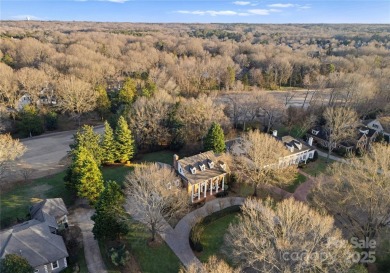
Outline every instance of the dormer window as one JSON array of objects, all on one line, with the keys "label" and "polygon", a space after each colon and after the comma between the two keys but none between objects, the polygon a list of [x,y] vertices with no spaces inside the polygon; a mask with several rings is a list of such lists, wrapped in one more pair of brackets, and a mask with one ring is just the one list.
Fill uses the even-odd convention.
[{"label": "dormer window", "polygon": [[192,166],[190,166],[190,170],[192,174],[196,174],[196,168]]},{"label": "dormer window", "polygon": [[212,169],[214,168],[214,162],[210,160],[209,159],[208,164],[209,168]]},{"label": "dormer window", "polygon": [[286,145],[286,146],[290,152],[293,152],[294,151],[294,147],[287,144]]},{"label": "dormer window", "polygon": [[317,135],[319,132],[319,131],[312,129],[312,133],[313,135]]},{"label": "dormer window", "polygon": [[226,164],[223,162],[222,163],[221,161],[220,166],[223,170],[226,170]]},{"label": "dormer window", "polygon": [[299,151],[300,150],[302,149],[302,143],[296,141],[295,144]]},{"label": "dormer window", "polygon": [[206,166],[204,165],[206,164],[201,163],[203,164],[199,164],[199,167],[201,171],[205,171]]}]

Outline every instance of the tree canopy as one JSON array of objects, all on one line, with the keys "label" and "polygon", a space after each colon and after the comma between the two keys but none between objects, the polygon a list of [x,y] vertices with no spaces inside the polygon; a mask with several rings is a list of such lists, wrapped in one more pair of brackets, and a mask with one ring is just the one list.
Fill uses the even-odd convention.
[{"label": "tree canopy", "polygon": [[116,157],[116,159],[123,163],[129,160],[133,157],[135,151],[135,147],[133,138],[132,133],[124,117],[120,116],[115,130],[116,152],[117,152]]},{"label": "tree canopy", "polygon": [[129,229],[128,226],[125,212],[123,206],[125,202],[125,198],[123,193],[119,185],[114,181],[106,181],[104,189],[100,195],[95,205],[95,214],[91,218],[95,223],[92,231],[96,239],[109,239],[113,240],[127,233]]},{"label": "tree canopy", "polygon": [[68,169],[67,174],[64,178],[68,188],[75,191],[79,197],[88,199],[91,204],[94,204],[97,200],[99,196],[104,189],[104,186],[102,174],[95,160],[89,150],[82,146],[74,150],[73,160],[71,165]]},{"label": "tree canopy", "polygon": [[6,254],[4,258],[0,259],[0,272],[3,273],[33,273],[34,269],[28,262],[25,258],[20,256],[16,254]]},{"label": "tree canopy", "polygon": [[225,239],[226,246],[229,251],[229,255],[237,265],[243,268],[249,267],[261,272],[291,272],[314,271],[318,270],[322,272],[346,272],[352,264],[352,249],[347,240],[343,240],[342,232],[335,227],[333,218],[322,214],[312,209],[308,205],[290,198],[275,204],[269,200],[263,202],[258,199],[247,199],[242,207],[242,214],[237,222],[229,226]]},{"label": "tree canopy", "polygon": [[204,149],[205,151],[209,151],[211,150],[215,152],[216,153],[220,153],[224,152],[226,148],[225,144],[224,133],[220,125],[219,124],[214,122],[211,126],[205,138],[204,143]]}]

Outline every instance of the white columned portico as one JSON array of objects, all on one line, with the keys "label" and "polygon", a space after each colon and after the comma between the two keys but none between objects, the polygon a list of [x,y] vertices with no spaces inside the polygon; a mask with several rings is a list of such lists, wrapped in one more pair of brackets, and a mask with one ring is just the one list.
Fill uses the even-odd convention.
[{"label": "white columned portico", "polygon": [[205,181],[204,184],[204,198],[206,198],[207,190],[207,181]]},{"label": "white columned portico", "polygon": [[224,192],[224,181],[225,175],[223,175],[222,182],[222,189]]},{"label": "white columned portico", "polygon": [[213,182],[211,178],[210,183],[210,195],[212,195],[212,190],[213,192],[212,188],[213,190]]}]

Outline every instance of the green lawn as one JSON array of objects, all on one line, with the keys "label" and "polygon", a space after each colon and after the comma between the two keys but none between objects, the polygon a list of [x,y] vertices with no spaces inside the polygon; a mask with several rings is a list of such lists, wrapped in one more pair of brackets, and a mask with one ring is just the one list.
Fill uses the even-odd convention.
[{"label": "green lawn", "polygon": [[[30,183],[22,186],[17,186],[11,190],[4,193],[0,194],[0,227],[3,228],[10,226],[16,223],[17,218],[26,218],[29,206],[46,198],[54,198],[61,197],[67,206],[71,206],[73,204],[74,200],[71,193],[66,188],[63,179],[65,175],[65,170],[55,175],[37,179]],[[103,168],[103,175],[105,180],[115,180],[119,183],[122,184],[127,173],[132,170],[132,167],[124,166],[117,166],[113,167],[107,167]]]},{"label": "green lawn", "polygon": [[49,198],[62,197],[66,205],[70,206],[73,202],[72,196],[70,193],[65,187],[63,180],[65,173],[64,171],[55,175],[43,178],[37,179],[27,185],[17,186],[11,190],[1,194],[0,197],[0,224],[1,228],[7,227],[16,223],[16,218],[26,218],[28,212],[28,208],[31,204],[36,203],[45,198]]},{"label": "green lawn", "polygon": [[160,162],[172,165],[174,152],[165,150],[164,150],[162,151],[161,151],[150,153],[143,154],[139,156],[140,157],[135,160],[137,162]]},{"label": "green lawn", "polygon": [[326,162],[326,158],[321,157],[317,157],[319,158],[314,162],[310,162],[301,170],[309,175],[316,176],[322,173],[325,173],[327,167],[332,164],[333,161],[329,161],[331,162],[329,163]]},{"label": "green lawn", "polygon": [[298,173],[296,178],[295,179],[292,184],[288,185],[285,187],[283,189],[291,193],[294,193],[298,186],[306,181],[308,179],[305,176],[299,173]]},{"label": "green lawn", "polygon": [[[131,231],[125,239],[127,244],[128,248],[137,261],[140,268],[143,273],[163,273],[178,272],[181,263],[177,257],[168,246],[165,242],[163,242],[156,246],[149,246],[148,242],[151,237],[150,233],[147,230],[142,224],[137,223],[132,226]],[[108,269],[108,270],[125,272],[125,270],[115,266],[111,262],[106,252],[107,247],[105,242],[100,242],[99,244],[103,258]]]},{"label": "green lawn", "polygon": [[201,262],[207,262],[210,256],[215,255],[222,259],[227,258],[223,255],[222,250],[223,246],[224,236],[229,225],[237,221],[237,217],[239,214],[239,212],[232,212],[220,218],[214,220],[208,224],[204,226],[204,230],[201,237],[201,243],[203,247],[203,251],[198,256]]}]

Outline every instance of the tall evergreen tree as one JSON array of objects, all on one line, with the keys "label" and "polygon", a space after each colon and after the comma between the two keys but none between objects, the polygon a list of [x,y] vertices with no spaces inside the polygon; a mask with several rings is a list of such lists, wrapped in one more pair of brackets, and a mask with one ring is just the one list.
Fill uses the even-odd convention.
[{"label": "tall evergreen tree", "polygon": [[116,146],[113,129],[111,127],[107,121],[105,121],[104,126],[104,134],[102,138],[101,144],[102,154],[102,162],[105,163],[112,163],[115,161],[116,151]]},{"label": "tall evergreen tree", "polygon": [[210,128],[206,136],[204,144],[204,150],[207,151],[211,150],[215,152],[215,153],[219,153],[224,152],[226,148],[225,143],[224,137],[224,133],[220,125],[219,124],[214,122]]},{"label": "tall evergreen tree", "polygon": [[102,174],[96,162],[91,154],[87,148],[81,146],[76,150],[74,152],[73,157],[73,161],[69,169],[65,178],[66,183],[68,188],[75,191],[79,197],[88,199],[92,205],[96,201],[100,194],[104,190],[104,186]]},{"label": "tall evergreen tree", "polygon": [[126,215],[125,211],[123,207],[125,200],[124,194],[121,190],[120,186],[114,181],[107,181],[106,185],[104,190],[100,196],[95,206],[95,214],[91,218],[95,223],[93,228],[93,232],[96,239],[109,239],[113,240],[118,238],[121,234],[122,235],[126,234],[129,230],[128,226],[125,221]]},{"label": "tall evergreen tree", "polygon": [[129,160],[133,157],[134,153],[134,142],[132,134],[126,121],[122,115],[118,120],[118,121],[115,132],[115,137],[117,149],[116,148],[117,154],[116,159],[123,163]]},{"label": "tall evergreen tree", "polygon": [[111,102],[107,94],[107,93],[106,89],[104,85],[98,85],[96,88],[97,93],[98,91],[98,96],[96,104],[97,105],[96,109],[99,113],[102,119],[105,116],[110,112]]},{"label": "tall evergreen tree", "polygon": [[83,147],[86,148],[93,157],[98,165],[99,167],[102,161],[102,149],[100,145],[101,139],[101,138],[100,134],[94,132],[93,127],[94,126],[84,125],[74,136],[74,142],[70,146],[72,150],[71,153],[73,154],[79,147]]}]

